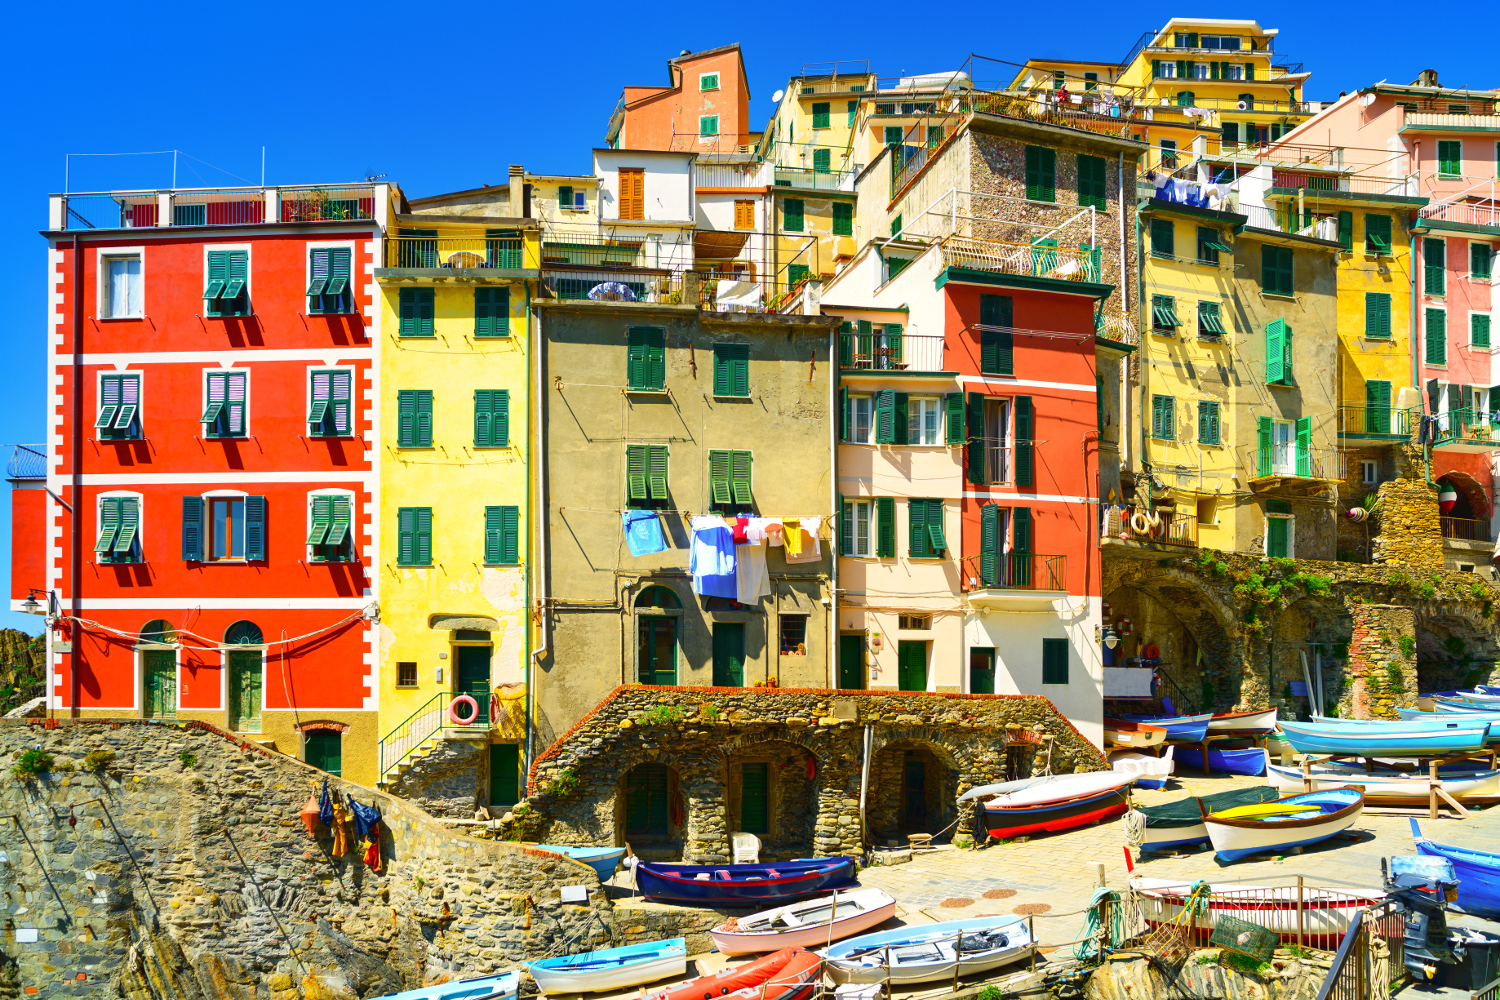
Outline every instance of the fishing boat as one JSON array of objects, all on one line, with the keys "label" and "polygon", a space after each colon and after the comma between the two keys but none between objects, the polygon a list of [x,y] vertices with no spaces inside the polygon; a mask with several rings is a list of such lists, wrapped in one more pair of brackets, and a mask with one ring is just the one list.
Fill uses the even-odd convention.
[{"label": "fishing boat", "polygon": [[[1309,771],[1314,792],[1351,786],[1362,789],[1367,803],[1406,806],[1425,806],[1430,798],[1428,776],[1424,773],[1403,774],[1384,770],[1372,773],[1349,767],[1312,766]],[[1500,770],[1439,775],[1441,787],[1451,796],[1461,802],[1495,801],[1500,794]],[[1305,791],[1301,769],[1266,763],[1266,772],[1270,785],[1284,795],[1292,795]]]},{"label": "fishing boat", "polygon": [[[1357,821],[1363,810],[1363,793],[1357,788],[1340,788],[1301,794],[1277,800],[1254,809],[1274,805],[1290,812],[1239,818],[1210,813],[1200,801],[1205,826],[1217,857],[1226,861],[1235,861],[1261,853],[1291,851],[1330,838],[1347,829]],[[1308,814],[1301,809],[1311,805],[1318,811]]]},{"label": "fishing boat", "polygon": [[1313,721],[1320,723],[1333,723],[1354,727],[1360,726],[1381,728],[1400,727],[1416,727],[1432,729],[1459,729],[1475,726],[1489,726],[1485,742],[1489,746],[1500,746],[1500,724],[1494,724],[1493,713],[1476,713],[1460,717],[1449,714],[1428,713],[1412,718],[1401,718],[1396,720],[1380,719],[1330,719],[1326,717],[1315,717]]},{"label": "fishing boat", "polygon": [[1452,863],[1459,877],[1459,883],[1456,904],[1467,913],[1490,918],[1500,918],[1500,854],[1431,842],[1422,835],[1416,819],[1412,817],[1411,826],[1418,854],[1445,858]]},{"label": "fishing boat", "polygon": [[1039,832],[1054,832],[1088,824],[1126,812],[1129,788],[1137,775],[1105,771],[1041,777],[974,788],[959,797],[960,803],[969,799],[983,799],[983,825],[990,838],[1007,839]]},{"label": "fishing boat", "polygon": [[1485,745],[1489,727],[1488,721],[1470,724],[1459,723],[1453,728],[1405,720],[1377,724],[1344,720],[1336,722],[1281,722],[1280,727],[1287,740],[1301,753],[1360,755],[1419,756],[1478,750]]},{"label": "fishing boat", "polygon": [[1268,710],[1216,713],[1212,715],[1207,728],[1208,733],[1221,734],[1231,732],[1249,734],[1262,734],[1272,732],[1277,726],[1277,709],[1273,708]]},{"label": "fishing boat", "polygon": [[[1196,798],[1190,795],[1177,801],[1155,806],[1138,806],[1126,817],[1125,828],[1130,842],[1144,852],[1157,852],[1208,845],[1209,839]],[[1266,785],[1214,793],[1202,798],[1212,811],[1259,803],[1276,799],[1277,792]]]},{"label": "fishing boat", "polygon": [[726,1000],[808,1000],[820,985],[823,960],[821,956],[800,948],[787,947],[749,963],[729,967],[672,988],[644,994],[643,1000],[702,1000],[706,997]]},{"label": "fishing boat", "polygon": [[789,902],[852,883],[856,877],[855,860],[846,856],[781,862],[773,864],[698,866],[664,862],[637,862],[634,867],[636,885],[646,898],[661,901],[693,903],[699,905],[752,906],[758,903]]},{"label": "fishing boat", "polygon": [[1457,699],[1450,699],[1436,698],[1433,702],[1433,714],[1447,713],[1445,714],[1468,716],[1476,714],[1492,713],[1496,711],[1495,706],[1485,706],[1464,702]]},{"label": "fishing boat", "polygon": [[[1231,917],[1269,929],[1286,941],[1300,940],[1313,947],[1331,950],[1337,948],[1356,913],[1385,899],[1384,892],[1340,886],[1295,885],[1280,887],[1234,883],[1210,884],[1208,907],[1191,918],[1193,927],[1206,939],[1220,917]],[[1130,882],[1140,895],[1142,916],[1152,929],[1180,917],[1193,883],[1131,874]]]},{"label": "fishing boat", "polygon": [[[1226,748],[1210,746],[1208,752],[1209,770],[1245,775],[1258,776],[1263,775],[1266,752],[1259,748]],[[1197,747],[1182,747],[1178,760],[1186,768],[1201,768],[1203,764],[1203,752]]]},{"label": "fishing boat", "polygon": [[988,971],[1029,956],[1034,947],[1024,916],[1003,915],[912,926],[860,936],[833,945],[824,951],[828,976],[836,983],[910,983],[949,979],[962,975]]},{"label": "fishing boat", "polygon": [[894,916],[896,901],[880,889],[861,888],[791,904],[728,921],[713,928],[709,933],[721,954],[738,955],[770,951],[793,946],[808,948],[819,947],[879,925]]},{"label": "fishing boat", "polygon": [[1168,729],[1166,741],[1195,743],[1203,740],[1212,717],[1212,712],[1195,715],[1156,716],[1129,714],[1123,716],[1124,720],[1142,722]]},{"label": "fishing boat", "polygon": [[595,870],[601,881],[608,881],[616,871],[625,852],[625,847],[597,847],[536,844],[535,849],[561,854],[588,865]]},{"label": "fishing boat", "polygon": [[[1500,722],[1500,707],[1487,709],[1460,707],[1453,709],[1443,709],[1431,711],[1424,711],[1420,709],[1398,708],[1397,712],[1402,720],[1421,721],[1431,721],[1442,718],[1445,722],[1455,721],[1450,717],[1461,716],[1457,721],[1461,724],[1474,724],[1482,720],[1493,723]],[[1498,727],[1492,726],[1492,730]]]},{"label": "fishing boat", "polygon": [[450,997],[461,997],[465,1000],[514,1000],[518,993],[521,974],[520,969],[478,978],[452,981],[387,995],[382,1000],[443,1000]]},{"label": "fishing boat", "polygon": [[1135,786],[1153,789],[1161,789],[1173,774],[1175,746],[1169,746],[1161,757],[1127,751],[1115,751],[1108,756],[1113,771],[1123,774],[1132,774],[1136,776]]},{"label": "fishing boat", "polygon": [[1137,721],[1109,718],[1103,720],[1105,742],[1115,746],[1137,749],[1144,749],[1161,745],[1167,739],[1168,731],[1166,727]]},{"label": "fishing boat", "polygon": [[577,993],[616,990],[686,975],[686,938],[678,937],[661,941],[649,942],[572,955],[544,959],[529,963],[526,967],[540,990],[545,993]]}]

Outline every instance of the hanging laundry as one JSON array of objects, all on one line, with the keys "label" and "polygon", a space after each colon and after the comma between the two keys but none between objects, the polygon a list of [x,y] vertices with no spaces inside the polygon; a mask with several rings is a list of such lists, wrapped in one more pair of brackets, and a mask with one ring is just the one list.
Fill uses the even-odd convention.
[{"label": "hanging laundry", "polygon": [[769,546],[779,547],[784,545],[785,529],[780,519],[766,518],[761,529]]},{"label": "hanging laundry", "polygon": [[794,554],[791,549],[791,532],[789,527],[786,560],[789,563],[806,563],[819,561],[821,557],[819,534],[822,518],[819,516],[803,517],[798,520],[798,551]]},{"label": "hanging laundry", "polygon": [[786,559],[790,562],[794,556],[801,555],[801,536],[800,521],[796,519],[783,519],[783,530]]},{"label": "hanging laundry", "polygon": [[749,543],[765,542],[770,540],[772,527],[776,528],[779,536],[780,523],[777,519],[762,517],[750,517],[746,532],[746,538]]},{"label": "hanging laundry", "polygon": [[329,788],[328,777],[324,777],[320,802],[319,821],[325,826],[331,826],[334,816],[332,799]]},{"label": "hanging laundry", "polygon": [[736,546],[736,575],[737,587],[736,600],[743,604],[752,605],[759,604],[759,598],[770,595],[770,587],[766,561],[766,549],[764,543],[757,543]]},{"label": "hanging laundry", "polygon": [[747,544],[749,540],[747,536],[751,519],[747,516],[739,516],[734,519],[731,524],[731,529],[734,542],[737,546]]},{"label": "hanging laundry", "polygon": [[630,509],[622,512],[622,524],[630,554],[636,557],[662,552],[668,548],[662,530],[659,516],[655,511]]},{"label": "hanging laundry", "polygon": [[359,847],[362,862],[373,872],[379,873],[381,869],[380,831],[379,822],[375,821],[369,826],[366,838],[360,842]]},{"label": "hanging laundry", "polygon": [[735,548],[731,529],[721,516],[700,516],[692,519],[690,526],[692,537],[689,570],[693,577],[693,590],[695,594],[735,599],[737,592]]},{"label": "hanging laundry", "polygon": [[334,803],[333,808],[333,819],[330,825],[333,833],[333,843],[331,851],[333,857],[342,857],[350,851],[350,841],[348,827],[351,812],[341,803]]},{"label": "hanging laundry", "polygon": [[356,838],[363,840],[367,837],[369,828],[380,821],[381,815],[378,809],[373,806],[365,806],[359,803],[351,797],[346,797],[353,819]]}]

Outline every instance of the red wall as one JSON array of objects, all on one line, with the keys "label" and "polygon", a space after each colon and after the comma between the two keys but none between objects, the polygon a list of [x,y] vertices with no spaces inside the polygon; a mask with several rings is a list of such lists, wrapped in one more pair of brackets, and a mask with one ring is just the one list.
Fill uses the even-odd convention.
[{"label": "red wall", "polygon": [[46,570],[46,518],[51,501],[43,489],[24,489],[11,492],[12,516],[11,534],[12,544],[11,581],[11,598],[25,600],[31,588],[46,590],[48,581]]}]

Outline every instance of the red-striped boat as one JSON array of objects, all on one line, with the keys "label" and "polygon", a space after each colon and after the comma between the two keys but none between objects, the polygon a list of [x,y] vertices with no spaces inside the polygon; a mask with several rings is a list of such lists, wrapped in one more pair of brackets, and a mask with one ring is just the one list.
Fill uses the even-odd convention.
[{"label": "red-striped boat", "polygon": [[728,906],[754,906],[762,903],[791,901],[854,883],[856,875],[855,860],[848,856],[814,859],[801,859],[772,864],[699,866],[668,863],[637,862],[634,867],[636,884],[645,897],[659,901]]}]

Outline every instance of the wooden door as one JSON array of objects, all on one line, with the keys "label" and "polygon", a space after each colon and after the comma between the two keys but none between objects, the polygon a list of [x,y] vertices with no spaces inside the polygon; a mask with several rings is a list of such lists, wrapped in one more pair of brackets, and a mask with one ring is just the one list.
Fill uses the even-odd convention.
[{"label": "wooden door", "polygon": [[490,768],[489,785],[489,805],[494,806],[507,806],[515,804],[519,799],[520,748],[518,744],[508,743],[490,744],[489,761]]},{"label": "wooden door", "polygon": [[638,677],[640,684],[673,686],[677,683],[675,669],[676,617],[640,615],[638,619]]},{"label": "wooden door", "polygon": [[144,681],[143,717],[148,718],[175,718],[177,705],[176,692],[176,673],[175,652],[168,650],[151,650],[142,653]]},{"label": "wooden door", "polygon": [[650,763],[637,766],[629,773],[626,783],[626,812],[625,833],[630,834],[666,835],[669,831],[668,799],[669,789],[669,770],[666,765]]},{"label": "wooden door", "polygon": [[898,675],[899,689],[906,691],[927,691],[927,643],[923,641],[900,640],[898,647]]},{"label": "wooden door", "polygon": [[849,690],[862,690],[866,688],[866,679],[864,659],[864,636],[860,634],[841,634],[839,638],[838,651],[838,688]]},{"label": "wooden door", "polygon": [[995,649],[988,647],[975,647],[970,650],[970,694],[994,694],[995,668]]},{"label": "wooden door", "polygon": [[619,183],[619,219],[644,220],[644,168],[623,168],[618,171]]},{"label": "wooden door", "polygon": [[907,759],[903,764],[902,799],[902,826],[909,830],[918,830],[925,826],[927,817],[925,786],[926,768],[923,761]]},{"label": "wooden door", "polygon": [[715,622],[713,626],[713,685],[723,687],[743,687],[743,668],[745,652],[745,627],[743,623]]},{"label": "wooden door", "polygon": [[740,831],[761,834],[769,834],[768,813],[768,765],[763,762],[755,763],[747,762],[742,764]]},{"label": "wooden door", "polygon": [[319,768],[333,775],[341,775],[341,750],[342,736],[339,732],[331,730],[317,730],[305,733],[304,752],[305,762],[312,766]]},{"label": "wooden door", "polygon": [[229,652],[229,695],[228,720],[230,729],[239,732],[260,732],[263,683],[262,653],[258,651]]},{"label": "wooden door", "polygon": [[487,646],[458,646],[457,651],[458,667],[455,679],[455,692],[471,695],[478,700],[481,695],[488,695],[490,690],[490,667],[491,649]]}]

